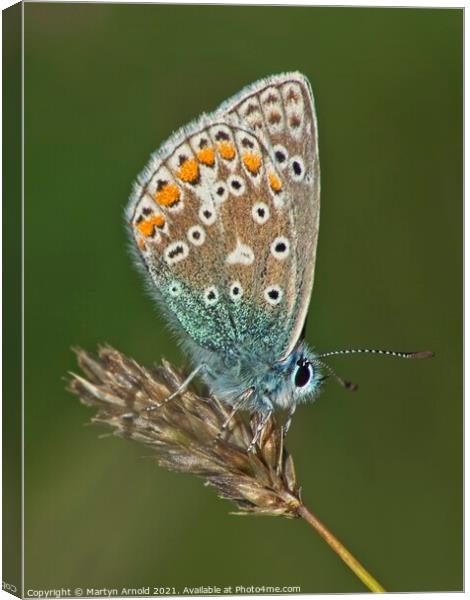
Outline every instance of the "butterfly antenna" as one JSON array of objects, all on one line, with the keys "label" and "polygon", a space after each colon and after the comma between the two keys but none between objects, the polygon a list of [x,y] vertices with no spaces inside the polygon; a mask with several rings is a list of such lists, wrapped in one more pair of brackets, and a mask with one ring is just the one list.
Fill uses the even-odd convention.
[{"label": "butterfly antenna", "polygon": [[315,362],[321,365],[327,372],[330,375],[346,389],[350,391],[354,391],[358,389],[358,385],[341,377],[328,365],[319,359],[340,355],[359,354],[367,354],[382,355],[410,359],[416,359],[429,358],[434,356],[433,351],[404,352],[374,349],[346,349],[322,353],[316,356]]},{"label": "butterfly antenna", "polygon": [[375,349],[346,349],[344,350],[339,350],[323,353],[316,356],[319,358],[324,358],[338,355],[361,354],[369,354],[382,355],[410,359],[420,359],[433,357],[434,353],[431,351],[405,352]]},{"label": "butterfly antenna", "polygon": [[314,363],[318,364],[326,370],[328,374],[332,376],[340,385],[349,391],[354,391],[358,389],[358,385],[352,382],[341,377],[336,373],[332,367],[320,360],[316,359]]}]

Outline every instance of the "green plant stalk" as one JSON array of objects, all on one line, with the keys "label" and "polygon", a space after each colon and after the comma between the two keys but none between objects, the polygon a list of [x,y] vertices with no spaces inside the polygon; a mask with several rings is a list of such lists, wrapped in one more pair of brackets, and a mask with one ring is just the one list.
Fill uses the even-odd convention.
[{"label": "green plant stalk", "polygon": [[297,514],[309,524],[328,544],[333,550],[365,585],[371,592],[382,593],[387,592],[380,584],[363,566],[344,546],[328,529],[313,513],[302,504],[297,507]]}]

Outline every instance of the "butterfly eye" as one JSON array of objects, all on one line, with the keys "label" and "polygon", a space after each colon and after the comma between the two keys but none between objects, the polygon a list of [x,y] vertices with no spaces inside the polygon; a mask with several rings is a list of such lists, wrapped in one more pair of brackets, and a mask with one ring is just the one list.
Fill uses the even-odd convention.
[{"label": "butterfly eye", "polygon": [[298,367],[295,373],[294,382],[296,387],[301,388],[306,386],[312,378],[313,372],[312,368],[311,363],[302,360],[297,363]]}]

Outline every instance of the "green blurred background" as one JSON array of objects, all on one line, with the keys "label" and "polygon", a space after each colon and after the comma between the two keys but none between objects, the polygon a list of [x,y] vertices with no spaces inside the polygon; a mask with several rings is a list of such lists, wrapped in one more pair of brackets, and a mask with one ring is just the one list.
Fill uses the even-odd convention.
[{"label": "green blurred background", "polygon": [[288,437],[306,502],[390,591],[462,590],[462,10],[57,4],[25,4],[25,292],[26,427],[25,456],[26,588],[153,586],[299,585],[303,592],[357,592],[365,589],[316,534],[300,521],[228,516],[231,507],[195,478],[157,468],[148,449],[114,437],[99,438],[107,430],[84,426],[93,413],[65,391],[65,373],[76,368],[71,345],[94,351],[104,341],[148,365],[164,356],[180,365],[185,362],[142,286],[128,254],[122,214],[132,182],[150,154],[171,132],[261,76],[297,68],[311,79],[318,110],[322,175],[322,212],[316,280],[306,339],[319,350],[364,346],[400,349],[433,349],[437,355],[431,362],[359,357],[330,360],[339,373],[360,383],[360,390],[352,396],[331,382],[314,405],[301,407]]}]

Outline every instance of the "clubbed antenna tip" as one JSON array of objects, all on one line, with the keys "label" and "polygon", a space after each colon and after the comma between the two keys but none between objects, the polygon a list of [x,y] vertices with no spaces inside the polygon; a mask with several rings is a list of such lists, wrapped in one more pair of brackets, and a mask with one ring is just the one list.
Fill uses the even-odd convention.
[{"label": "clubbed antenna tip", "polygon": [[[71,374],[68,389],[78,396],[84,404],[93,407],[97,411],[91,422],[110,426],[116,435],[127,437],[152,448],[160,465],[167,468],[199,476],[216,489],[220,497],[228,499],[237,505],[239,514],[253,514],[289,517],[300,517],[316,531],[368,589],[374,592],[385,592],[384,588],[302,502],[296,478],[293,460],[283,444],[283,428],[273,417],[269,418],[262,430],[254,452],[246,452],[253,435],[259,427],[260,416],[255,414],[248,423],[238,412],[230,416],[231,409],[212,398],[202,397],[189,388],[168,402],[164,401],[180,387],[185,377],[164,360],[159,368],[147,369],[110,347],[103,347],[96,358],[81,349],[75,349],[79,365],[84,376]],[[345,386],[352,390],[354,384],[344,382]]]},{"label": "clubbed antenna tip", "polygon": [[418,351],[420,352],[416,352],[410,353],[407,357],[407,358],[414,359],[420,359],[431,358],[435,356],[434,352],[430,351]]},{"label": "clubbed antenna tip", "polygon": [[349,391],[355,391],[357,390],[359,386],[355,383],[351,381],[345,380],[344,380],[343,384],[345,388]]},{"label": "clubbed antenna tip", "polygon": [[370,349],[346,349],[327,352],[319,354],[315,359],[316,363],[320,365],[339,383],[348,391],[355,391],[358,389],[358,385],[339,376],[333,368],[320,359],[342,355],[352,355],[363,354],[389,356],[397,358],[414,359],[421,359],[433,357],[434,353],[431,351],[405,352],[394,351],[378,349]]}]

